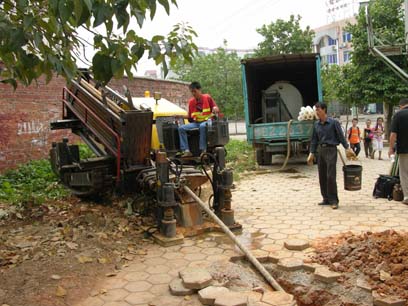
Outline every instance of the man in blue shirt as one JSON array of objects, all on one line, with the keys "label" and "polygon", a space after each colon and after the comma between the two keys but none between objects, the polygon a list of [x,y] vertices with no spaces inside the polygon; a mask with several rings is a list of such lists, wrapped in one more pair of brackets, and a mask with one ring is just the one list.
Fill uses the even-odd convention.
[{"label": "man in blue shirt", "polygon": [[319,119],[314,126],[308,160],[308,164],[312,163],[317,150],[319,147],[318,166],[319,180],[321,192],[323,199],[318,205],[331,205],[332,209],[337,209],[339,202],[337,188],[336,175],[337,153],[337,146],[341,143],[346,150],[347,157],[355,155],[353,151],[349,147],[342,130],[340,123],[327,115],[327,104],[319,102],[315,105],[316,109],[316,113]]},{"label": "man in blue shirt", "polygon": [[391,127],[391,131],[389,143],[389,156],[395,154],[395,143],[399,159],[399,173],[401,185],[403,191],[404,197],[402,203],[408,204],[408,99],[400,99],[399,105],[400,109],[393,117]]}]

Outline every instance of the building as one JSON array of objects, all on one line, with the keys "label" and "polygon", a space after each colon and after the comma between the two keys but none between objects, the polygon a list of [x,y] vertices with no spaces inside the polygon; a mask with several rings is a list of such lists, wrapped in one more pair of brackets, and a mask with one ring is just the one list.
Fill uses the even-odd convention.
[{"label": "building", "polygon": [[331,65],[332,64],[342,65],[349,62],[351,58],[352,45],[351,41],[353,36],[345,30],[348,23],[352,24],[356,22],[355,17],[350,17],[345,19],[339,20],[315,29],[314,28],[315,35],[313,42],[314,51],[320,54],[323,64]]},{"label": "building", "polygon": [[[227,53],[231,53],[234,52],[239,56],[237,57],[243,58],[248,55],[252,55],[256,52],[255,51],[254,49],[236,49],[224,48]],[[202,47],[198,47],[198,53],[201,55],[207,55],[215,53],[220,48],[212,48]]]}]

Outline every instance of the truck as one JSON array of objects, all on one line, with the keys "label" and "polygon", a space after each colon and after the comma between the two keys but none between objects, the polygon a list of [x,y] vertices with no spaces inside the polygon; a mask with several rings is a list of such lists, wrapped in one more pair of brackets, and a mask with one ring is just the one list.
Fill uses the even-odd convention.
[{"label": "truck", "polygon": [[272,155],[283,154],[292,156],[308,152],[313,128],[313,120],[301,121],[297,120],[301,107],[312,106],[317,102],[322,100],[322,92],[320,62],[320,54],[314,53],[310,54],[293,54],[244,59],[241,62],[247,141],[252,144],[256,151],[256,158],[259,165],[272,165]]}]

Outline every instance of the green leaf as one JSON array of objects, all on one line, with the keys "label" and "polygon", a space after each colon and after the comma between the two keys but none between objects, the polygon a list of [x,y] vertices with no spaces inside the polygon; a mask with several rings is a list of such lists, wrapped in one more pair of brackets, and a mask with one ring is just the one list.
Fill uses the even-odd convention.
[{"label": "green leaf", "polygon": [[159,35],[155,35],[152,39],[151,41],[155,43],[159,43],[157,42],[164,40],[164,36]]},{"label": "green leaf", "polygon": [[72,16],[73,8],[74,10],[73,3],[73,2],[69,0],[60,0],[58,6],[59,16],[63,24],[64,23],[68,21],[68,19]]},{"label": "green leaf", "polygon": [[9,84],[13,86],[13,87],[15,91],[17,87],[17,83],[15,79],[13,79],[9,78],[11,79],[0,80],[0,82],[5,84]]},{"label": "green leaf", "polygon": [[144,47],[143,46],[139,44],[135,44],[131,49],[131,53],[137,57],[139,59],[141,59],[145,51]]},{"label": "green leaf", "polygon": [[148,4],[150,11],[150,17],[152,21],[154,17],[156,12],[156,0],[148,0]]},{"label": "green leaf", "polygon": [[78,22],[82,14],[83,8],[83,2],[80,0],[74,0],[74,16],[78,26]]},{"label": "green leaf", "polygon": [[89,12],[92,12],[92,0],[84,0],[85,5]]},{"label": "green leaf", "polygon": [[92,60],[93,69],[93,73],[96,80],[101,81],[105,84],[109,82],[113,75],[111,65],[111,57],[108,56],[102,53],[98,52],[94,56]]},{"label": "green leaf", "polygon": [[149,52],[149,58],[155,58],[160,55],[161,51],[161,49],[159,45],[159,44],[152,42],[151,44],[151,48]]},{"label": "green leaf", "polygon": [[168,0],[158,0],[158,1],[165,9],[167,14],[169,15],[170,13],[170,6]]},{"label": "green leaf", "polygon": [[10,42],[9,47],[11,51],[15,51],[19,49],[26,44],[27,40],[26,41],[23,29],[19,28],[11,30],[10,35]]},{"label": "green leaf", "polygon": [[142,28],[144,20],[145,20],[145,16],[143,12],[136,8],[135,7],[132,11],[133,15],[135,16],[137,21],[140,28]]}]

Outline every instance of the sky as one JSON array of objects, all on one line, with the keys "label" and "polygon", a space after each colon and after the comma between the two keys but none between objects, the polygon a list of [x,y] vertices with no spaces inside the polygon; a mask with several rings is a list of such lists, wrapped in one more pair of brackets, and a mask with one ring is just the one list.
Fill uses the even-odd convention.
[{"label": "sky", "polygon": [[[181,22],[188,22],[199,35],[195,40],[196,45],[200,47],[216,48],[222,46],[224,39],[227,40],[227,47],[235,49],[255,49],[262,38],[255,29],[279,19],[288,20],[291,14],[302,16],[301,24],[302,28],[308,26],[315,28],[326,24],[330,22],[327,12],[326,2],[349,3],[358,0],[203,0],[177,0],[178,7],[172,5],[168,16],[163,8],[159,5],[155,18],[151,22],[149,18],[140,30],[135,23],[132,28],[137,29],[137,33],[148,38],[158,34],[166,35],[171,29],[174,24]],[[137,75],[143,75],[146,70],[157,69],[153,62],[143,58],[139,63]]]}]

